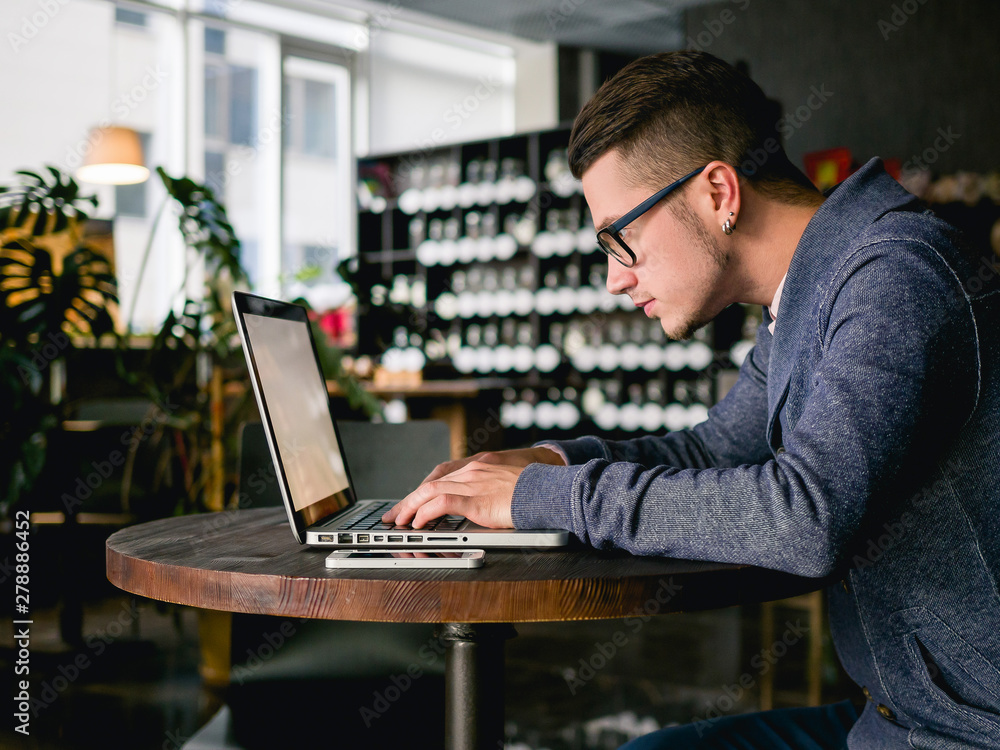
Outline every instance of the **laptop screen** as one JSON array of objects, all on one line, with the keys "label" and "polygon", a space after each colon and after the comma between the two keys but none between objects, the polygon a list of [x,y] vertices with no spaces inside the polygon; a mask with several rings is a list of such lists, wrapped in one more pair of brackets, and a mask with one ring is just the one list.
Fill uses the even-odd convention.
[{"label": "laptop screen", "polygon": [[[272,302],[258,314],[241,308],[242,325],[259,394],[262,417],[268,429],[280,465],[279,470],[299,531],[352,503],[353,493],[329,407],[328,394],[314,351],[305,310],[297,306]],[[261,306],[266,301],[241,294],[239,308]]]}]

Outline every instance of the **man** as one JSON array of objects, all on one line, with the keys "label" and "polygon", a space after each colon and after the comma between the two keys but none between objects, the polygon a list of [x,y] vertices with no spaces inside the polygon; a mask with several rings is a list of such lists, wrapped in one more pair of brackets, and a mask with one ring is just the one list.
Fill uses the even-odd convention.
[{"label": "man", "polygon": [[710,54],[684,52],[640,58],[603,85],[577,118],[570,141],[570,166],[581,179],[602,247],[609,255],[608,289],[629,296],[673,338],[686,337],[734,301],[763,305],[765,322],[732,390],[691,430],[614,443],[591,437],[474,457],[440,466],[386,517],[418,526],[443,513],[461,513],[486,526],[563,527],[595,547],[618,547],[637,554],[746,563],[837,581],[828,587],[831,629],[841,662],[868,699],[860,716],[851,704],[732,717],[712,725],[667,730],[639,739],[633,747],[786,747],[927,748],[1000,747],[1000,433],[1000,285],[991,261],[974,258],[952,228],[931,216],[873,160],[824,198],[791,166],[777,142],[763,94],[756,85]]}]

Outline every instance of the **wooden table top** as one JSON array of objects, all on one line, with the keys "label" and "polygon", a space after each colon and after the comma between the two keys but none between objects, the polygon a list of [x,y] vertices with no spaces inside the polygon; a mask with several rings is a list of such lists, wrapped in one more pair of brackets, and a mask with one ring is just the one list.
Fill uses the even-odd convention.
[{"label": "wooden table top", "polygon": [[328,570],[324,564],[329,551],[300,545],[293,539],[282,507],[219,512],[164,519],[119,530],[106,541],[107,578],[118,588],[153,599],[223,611],[342,620],[413,622],[520,622],[641,617],[656,614],[714,608],[783,598],[819,588],[824,582],[746,566],[634,556],[615,552],[602,552],[581,546],[536,551],[487,549],[485,565],[477,569],[410,569]]}]

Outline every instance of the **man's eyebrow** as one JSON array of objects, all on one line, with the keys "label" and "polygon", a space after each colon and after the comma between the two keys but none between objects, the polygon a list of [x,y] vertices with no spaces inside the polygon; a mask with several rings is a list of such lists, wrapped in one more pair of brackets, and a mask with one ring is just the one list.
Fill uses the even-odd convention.
[{"label": "man's eyebrow", "polygon": [[603,220],[598,226],[597,233],[599,233],[607,229],[616,221],[621,218],[620,214],[619,216]]}]

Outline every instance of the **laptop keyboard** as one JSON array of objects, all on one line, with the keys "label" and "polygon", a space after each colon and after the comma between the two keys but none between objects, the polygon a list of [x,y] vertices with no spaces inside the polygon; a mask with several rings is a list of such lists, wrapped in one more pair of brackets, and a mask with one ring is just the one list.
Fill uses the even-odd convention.
[{"label": "laptop keyboard", "polygon": [[[401,526],[382,522],[381,518],[385,512],[395,505],[394,501],[370,505],[363,514],[351,516],[337,525],[337,530],[357,530],[361,531],[374,530],[407,530],[413,528],[409,526]],[[434,519],[418,531],[455,531],[467,519],[463,517],[450,515]]]}]

